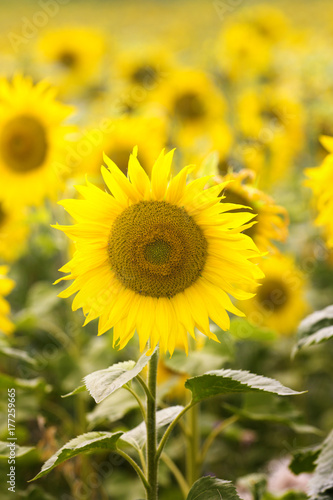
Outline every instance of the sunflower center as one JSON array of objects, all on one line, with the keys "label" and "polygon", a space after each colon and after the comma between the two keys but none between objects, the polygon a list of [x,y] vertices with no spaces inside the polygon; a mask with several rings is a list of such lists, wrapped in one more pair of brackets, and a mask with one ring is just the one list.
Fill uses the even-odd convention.
[{"label": "sunflower center", "polygon": [[36,118],[26,115],[20,115],[10,120],[5,126],[0,139],[0,148],[2,157],[7,166],[12,170],[18,173],[25,173],[38,168],[43,164],[47,153],[47,140],[45,130],[42,124]]},{"label": "sunflower center", "polygon": [[118,216],[113,225],[110,234],[108,247],[109,261],[116,276],[125,287],[145,296],[170,298],[183,291],[194,283],[200,276],[205,264],[207,256],[207,242],[200,228],[188,214],[185,209],[168,203],[164,201],[142,201],[127,208]]},{"label": "sunflower center", "polygon": [[7,216],[3,208],[1,202],[0,204],[0,227],[5,223]]},{"label": "sunflower center", "polygon": [[66,68],[70,69],[76,66],[77,62],[77,58],[75,54],[69,51],[64,51],[59,55],[58,60],[59,64]]},{"label": "sunflower center", "polygon": [[277,279],[266,279],[258,290],[257,295],[257,299],[262,307],[269,310],[279,310],[283,308],[287,301],[289,296],[288,289],[284,283]]},{"label": "sunflower center", "polygon": [[171,251],[170,245],[166,242],[162,240],[157,240],[147,244],[145,248],[145,257],[147,261],[153,264],[160,265],[165,264],[169,259]]},{"label": "sunflower center", "polygon": [[205,114],[205,108],[204,104],[199,95],[193,92],[188,92],[178,97],[175,101],[174,106],[175,112],[181,119],[190,120],[196,120],[202,118]]},{"label": "sunflower center", "polygon": [[158,74],[156,70],[153,66],[147,65],[143,65],[135,70],[132,75],[132,78],[133,82],[143,86],[145,85],[149,86],[154,84],[155,82],[156,84]]}]

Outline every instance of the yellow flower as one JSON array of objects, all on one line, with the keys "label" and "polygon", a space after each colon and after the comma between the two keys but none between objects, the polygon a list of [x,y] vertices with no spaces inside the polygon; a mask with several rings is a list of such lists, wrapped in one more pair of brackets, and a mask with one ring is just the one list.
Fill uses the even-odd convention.
[{"label": "yellow flower", "polygon": [[280,179],[289,171],[296,155],[300,150],[304,142],[304,119],[302,109],[296,99],[280,89],[264,86],[259,90],[249,89],[241,94],[238,100],[238,126],[244,140],[242,156],[245,166],[260,173],[260,185],[266,187]]},{"label": "yellow flower", "polygon": [[333,220],[332,216],[333,210],[333,198],[332,194],[333,174],[333,137],[322,136],[321,141],[323,145],[329,152],[319,167],[306,169],[305,172],[309,179],[305,184],[311,188],[313,192],[318,215],[316,219],[316,224],[323,227],[328,247],[333,249]]},{"label": "yellow flower", "polygon": [[295,333],[297,326],[308,310],[308,306],[304,298],[305,277],[296,267],[292,257],[279,254],[267,258],[262,261],[261,266],[265,276],[261,281],[261,285],[258,289],[256,296],[244,303],[243,308],[250,322],[262,327],[266,327],[275,331],[283,335],[289,335]]},{"label": "yellow flower", "polygon": [[28,234],[29,232],[28,224],[24,210],[19,207],[6,208],[3,203],[0,202],[0,258],[7,262],[11,262],[17,259],[23,252],[25,248]]},{"label": "yellow flower", "polygon": [[213,120],[220,119],[225,114],[226,104],[224,98],[207,74],[199,70],[187,69],[180,69],[171,73],[170,77],[162,83],[153,98],[164,107],[174,121],[180,128],[187,127],[192,127],[194,131],[199,129],[201,132],[202,128]]},{"label": "yellow flower", "polygon": [[47,31],[39,40],[38,49],[44,62],[51,65],[47,71],[48,75],[52,82],[65,92],[82,92],[85,86],[95,82],[100,76],[103,58],[107,50],[106,40],[102,34],[95,30],[81,27],[67,27]]},{"label": "yellow flower", "polygon": [[66,200],[61,203],[77,222],[75,226],[57,226],[76,242],[75,257],[60,270],[71,274],[61,279],[76,280],[59,296],[66,297],[78,292],[73,302],[73,309],[82,308],[88,322],[99,317],[99,335],[113,327],[114,345],[123,348],[137,329],[141,351],[150,339],[150,353],[159,342],[163,352],[173,352],[177,341],[188,349],[187,331],[193,336],[195,326],[210,339],[218,340],[209,327],[209,317],[224,330],[228,330],[230,322],[226,310],[242,315],[233,305],[228,294],[241,300],[251,296],[244,289],[255,285],[255,280],[263,276],[262,271],[249,259],[258,257],[259,253],[251,238],[241,233],[244,227],[254,216],[248,213],[227,213],[234,205],[220,204],[220,193],[225,184],[202,191],[208,178],[198,179],[186,185],[188,166],[183,169],[168,183],[173,153],[161,153],[152,169],[151,181],[138,161],[136,147],[129,160],[128,179],[113,162],[105,156],[109,170],[102,166],[102,174],[111,195],[90,184],[77,188],[85,200]]},{"label": "yellow flower", "polygon": [[56,101],[54,97],[54,90],[49,88],[47,83],[41,82],[34,86],[31,79],[18,76],[10,83],[4,79],[0,80],[0,176],[1,180],[0,197],[7,205],[36,205],[40,204],[45,197],[55,197],[64,172],[65,137],[72,128],[62,125],[63,120],[71,113],[71,108]]},{"label": "yellow flower", "polygon": [[[125,116],[111,121],[108,130],[104,133],[97,129],[90,129],[85,135],[85,141],[92,143],[92,152],[84,158],[80,167],[80,172],[82,175],[86,173],[96,175],[100,175],[100,166],[103,150],[108,156],[113,158],[118,167],[127,175],[128,159],[133,148],[133,144],[137,144],[139,149],[139,160],[141,165],[149,175],[151,172],[151,166],[166,142],[166,127],[165,120],[159,117],[141,116]],[[148,149],[143,148],[148,141],[153,145]]]},{"label": "yellow flower", "polygon": [[254,220],[258,222],[245,231],[255,242],[260,251],[265,252],[269,251],[276,252],[277,250],[273,242],[285,242],[288,235],[288,229],[289,219],[288,214],[285,208],[275,204],[274,200],[262,191],[255,187],[255,176],[253,172],[248,170],[243,170],[238,173],[230,173],[222,178],[217,177],[216,182],[226,181],[228,180],[233,181],[228,184],[223,193],[225,197],[223,202],[240,204],[250,207],[250,212],[257,214]]},{"label": "yellow flower", "polygon": [[8,267],[6,266],[0,266],[0,332],[7,334],[11,334],[14,328],[13,323],[7,318],[10,313],[10,306],[8,302],[3,298],[10,293],[14,286],[14,281],[7,277]]}]

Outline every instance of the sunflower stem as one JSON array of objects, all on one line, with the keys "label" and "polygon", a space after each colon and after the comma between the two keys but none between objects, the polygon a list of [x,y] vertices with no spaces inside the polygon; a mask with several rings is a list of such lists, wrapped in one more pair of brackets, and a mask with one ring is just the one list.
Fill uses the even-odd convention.
[{"label": "sunflower stem", "polygon": [[193,405],[190,409],[187,416],[188,420],[188,427],[190,430],[189,434],[187,438],[187,481],[190,487],[199,477],[199,464],[198,455],[200,451],[200,445],[199,422],[199,405]]},{"label": "sunflower stem", "polygon": [[149,361],[148,368],[148,386],[151,397],[147,397],[147,459],[148,479],[149,487],[147,491],[147,500],[158,500],[158,467],[157,444],[156,412],[157,408],[156,399],[157,373],[158,361],[158,350],[156,350]]}]

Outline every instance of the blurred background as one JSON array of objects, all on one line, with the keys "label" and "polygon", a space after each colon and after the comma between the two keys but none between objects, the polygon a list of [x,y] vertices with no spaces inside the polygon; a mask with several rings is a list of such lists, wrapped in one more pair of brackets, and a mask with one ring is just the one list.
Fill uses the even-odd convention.
[{"label": "blurred background", "polygon": [[[16,387],[17,482],[16,499],[52,500],[57,498],[135,500],[145,496],[134,473],[118,455],[90,455],[73,459],[35,483],[27,483],[51,455],[68,440],[89,430],[125,430],[141,421],[132,396],[122,389],[97,407],[87,393],[61,398],[81,384],[82,376],[120,361],[139,358],[137,338],[123,351],[112,350],[112,331],[98,338],[95,321],[83,328],[83,312],[71,310],[71,301],[57,298],[64,285],[52,286],[75,249],[51,224],[72,223],[56,201],[77,196],[74,186],[88,180],[102,187],[100,172],[104,152],[126,173],[129,154],[138,145],[138,158],[148,174],[162,148],[176,148],[174,171],[194,163],[193,177],[211,174],[213,183],[226,176],[235,182],[226,195],[228,201],[249,205],[258,214],[253,239],[266,256],[261,263],[267,277],[260,297],[243,304],[248,320],[233,319],[230,332],[222,332],[211,324],[222,344],[200,343],[201,356],[199,366],[189,367],[179,351],[179,361],[161,360],[159,389],[162,402],[181,404],[187,398],[183,385],[186,375],[222,367],[247,370],[274,378],[306,395],[282,400],[263,395],[231,396],[201,405],[202,442],[222,421],[233,418],[216,438],[202,464],[202,471],[236,483],[242,498],[280,499],[290,490],[299,492],[287,498],[305,499],[308,475],[293,475],[287,468],[291,455],[300,447],[317,445],[333,426],[332,343],[318,345],[291,357],[299,322],[309,313],[333,303],[333,258],[327,228],[318,226],[316,200],[319,188],[319,173],[333,147],[328,137],[333,135],[333,7],[330,1],[258,2],[244,0],[116,1],[43,0],[0,2],[0,382],[3,389]],[[172,472],[162,462],[160,500],[182,499]],[[169,443],[169,453],[180,469],[184,470],[184,444],[180,429]],[[1,401],[0,439],[7,441],[7,400]],[[3,445],[0,454],[0,474],[7,474],[7,451]],[[4,482],[0,487],[1,498],[14,498]],[[278,301],[271,294],[277,288],[280,293]]]}]

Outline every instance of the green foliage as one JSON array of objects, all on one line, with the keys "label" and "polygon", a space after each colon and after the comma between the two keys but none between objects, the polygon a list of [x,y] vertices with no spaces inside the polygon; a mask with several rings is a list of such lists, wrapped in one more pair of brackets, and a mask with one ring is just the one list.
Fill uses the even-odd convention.
[{"label": "green foliage", "polygon": [[190,490],[186,500],[240,500],[233,485],[230,481],[226,481],[213,477],[208,476],[201,478],[194,483]]},{"label": "green foliage", "polygon": [[322,448],[315,462],[316,464],[316,468],[313,476],[310,481],[309,490],[311,500],[317,500],[321,495],[330,497],[332,495],[333,487],[333,429],[323,443]]},{"label": "green foliage", "polygon": [[297,335],[297,343],[293,350],[293,355],[297,353],[300,349],[324,342],[333,337],[333,306],[328,306],[322,310],[316,311],[304,319],[300,324]]},{"label": "green foliage", "polygon": [[207,398],[224,394],[233,393],[239,393],[253,391],[262,391],[284,396],[302,394],[286,387],[276,380],[250,373],[247,371],[226,369],[211,371],[199,376],[188,379],[184,386],[192,391],[192,398],[193,402],[199,402]]},{"label": "green foliage", "polygon": [[45,475],[57,466],[65,461],[82,453],[104,451],[108,450],[113,451],[117,451],[117,442],[123,433],[121,432],[112,433],[108,432],[89,432],[72,439],[61,448],[50,458],[45,462],[41,470],[32,480],[35,480]]},{"label": "green foliage", "polygon": [[[17,458],[26,455],[36,449],[33,447],[22,446],[16,445],[15,452],[15,457]],[[8,444],[9,444],[8,440],[7,442],[0,441],[0,459],[4,459],[7,460],[9,456],[9,449]]]},{"label": "green foliage", "polygon": [[297,475],[303,473],[310,473],[314,471],[316,466],[316,461],[321,451],[321,446],[317,446],[311,447],[305,449],[299,450],[293,453],[293,457],[289,466],[290,470]]},{"label": "green foliage", "polygon": [[[136,427],[125,433],[121,437],[121,441],[123,441],[138,449],[142,449],[146,443],[146,429],[145,422],[143,422]],[[161,410],[156,413],[156,423],[157,431],[172,422],[183,409],[183,406],[176,406],[167,408]]]}]

